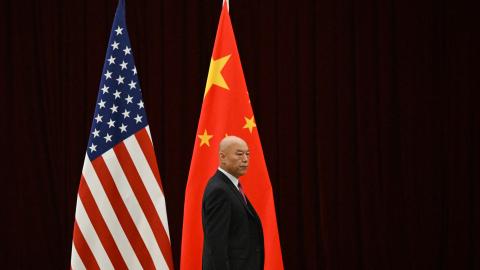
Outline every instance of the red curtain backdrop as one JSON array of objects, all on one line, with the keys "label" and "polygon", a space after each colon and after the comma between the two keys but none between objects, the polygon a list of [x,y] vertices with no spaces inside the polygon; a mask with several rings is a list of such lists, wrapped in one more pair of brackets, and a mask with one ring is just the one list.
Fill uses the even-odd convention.
[{"label": "red curtain backdrop", "polygon": [[[344,0],[237,0],[230,0],[231,18],[275,196],[279,231],[285,269],[480,269],[480,221],[480,105],[478,8],[466,1]],[[2,267],[6,269],[65,269],[69,267],[76,194],[110,29],[116,5],[115,0],[57,1],[25,1],[3,0],[0,4],[0,114],[2,162],[1,169]],[[127,22],[164,186],[175,265],[179,266],[184,194],[213,42],[221,7],[221,0],[175,1],[138,0],[126,2]]]}]

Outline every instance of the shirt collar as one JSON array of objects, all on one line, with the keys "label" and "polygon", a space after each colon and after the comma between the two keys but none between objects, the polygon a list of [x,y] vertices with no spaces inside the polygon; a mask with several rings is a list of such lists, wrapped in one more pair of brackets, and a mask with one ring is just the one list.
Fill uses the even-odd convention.
[{"label": "shirt collar", "polygon": [[218,170],[225,174],[230,181],[234,184],[237,189],[239,189],[238,186],[239,180],[235,177],[223,169],[219,167],[218,166]]}]

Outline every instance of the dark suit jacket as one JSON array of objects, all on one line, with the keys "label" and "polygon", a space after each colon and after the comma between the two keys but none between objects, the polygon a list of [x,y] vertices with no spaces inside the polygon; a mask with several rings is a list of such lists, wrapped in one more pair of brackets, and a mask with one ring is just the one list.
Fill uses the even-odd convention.
[{"label": "dark suit jacket", "polygon": [[202,270],[234,270],[238,269],[247,270],[259,270],[263,269],[264,263],[264,254],[263,233],[260,220],[255,210],[248,200],[246,205],[240,192],[224,173],[217,171],[215,175],[210,179],[205,189],[202,202],[202,220],[204,235],[204,241],[202,261]]}]

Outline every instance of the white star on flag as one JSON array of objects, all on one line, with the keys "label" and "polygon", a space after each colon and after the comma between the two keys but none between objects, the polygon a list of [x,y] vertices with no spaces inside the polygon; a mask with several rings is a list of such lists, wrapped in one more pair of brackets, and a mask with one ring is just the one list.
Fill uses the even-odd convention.
[{"label": "white star on flag", "polygon": [[111,45],[114,51],[115,50],[120,48],[118,47],[119,45],[119,42],[118,44],[115,40]]},{"label": "white star on flag", "polygon": [[124,117],[124,119],[127,118],[131,117],[129,116],[130,112],[130,110],[129,112],[126,108],[125,110],[122,114]]},{"label": "white star on flag", "polygon": [[106,143],[109,142],[113,141],[111,140],[112,136],[113,135],[109,135],[108,132],[104,138]]},{"label": "white star on flag", "polygon": [[116,78],[118,86],[119,84],[123,84],[124,82],[124,76],[123,78],[120,74],[117,79]]},{"label": "white star on flag", "polygon": [[115,121],[111,119],[110,119],[108,123],[107,123],[109,128],[115,127],[114,122],[115,124]]},{"label": "white star on flag", "polygon": [[129,95],[127,95],[127,98],[125,98],[127,104],[132,103],[132,99],[134,98]]},{"label": "white star on flag", "polygon": [[94,130],[92,133],[92,134],[94,137],[94,138],[99,136],[99,130],[95,129]]},{"label": "white star on flag", "polygon": [[98,102],[99,108],[105,108],[105,101],[101,100],[100,100],[99,104]]},{"label": "white star on flag", "polygon": [[104,75],[106,79],[111,79],[111,77],[112,73],[107,70],[105,74]]},{"label": "white star on flag", "polygon": [[115,64],[115,59],[117,58],[115,58],[111,55],[109,59],[108,58],[109,65],[114,64]]},{"label": "white star on flag", "polygon": [[96,150],[97,145],[96,145],[92,143],[93,144],[89,147],[91,151],[91,152],[95,152]]},{"label": "white star on flag", "polygon": [[127,126],[122,123],[122,124],[119,128],[121,131],[121,133],[126,132],[127,132],[127,128],[126,130]]},{"label": "white star on flag", "polygon": [[119,25],[116,30],[115,29],[116,35],[120,35],[124,33],[121,32],[123,31],[123,27],[122,29]]},{"label": "white star on flag", "polygon": [[136,122],[137,123],[141,123],[142,122],[141,118],[142,120],[142,116],[141,116],[137,114],[138,115],[134,118]]},{"label": "white star on flag", "polygon": [[118,106],[117,106],[114,104],[112,104],[112,107],[110,109],[112,114],[116,112],[117,112]]},{"label": "white star on flag", "polygon": [[109,86],[108,88],[105,84],[101,89],[101,90],[103,93],[104,94],[108,93]]},{"label": "white star on flag", "polygon": [[129,64],[123,61],[122,62],[120,65],[121,66],[121,70],[126,69],[127,69],[127,64]]},{"label": "white star on flag", "polygon": [[130,89],[132,89],[136,88],[136,81],[135,83],[132,79],[131,81],[128,85],[130,86]]},{"label": "white star on flag", "polygon": [[103,116],[99,114],[97,114],[97,117],[96,115],[95,120],[98,122],[96,123],[102,122],[102,118]]}]

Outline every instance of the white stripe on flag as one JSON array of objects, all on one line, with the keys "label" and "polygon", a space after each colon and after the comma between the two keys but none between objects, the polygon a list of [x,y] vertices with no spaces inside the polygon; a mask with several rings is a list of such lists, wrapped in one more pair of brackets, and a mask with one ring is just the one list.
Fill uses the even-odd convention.
[{"label": "white stripe on flag", "polygon": [[113,148],[103,154],[105,162],[111,174],[128,211],[134,222],[152,258],[157,269],[169,269],[164,259],[158,244],[148,221],[133,191],[113,150]]},{"label": "white stripe on flag", "polygon": [[129,269],[141,269],[142,267],[119,221],[107,196],[89,159],[86,157],[83,170],[83,175],[102,216],[105,221],[110,232],[118,248],[120,253]]},{"label": "white stripe on flag", "polygon": [[163,194],[158,183],[146,158],[135,136],[131,136],[124,141],[126,147],[131,156],[137,170],[142,180],[158,214],[160,218],[167,235],[170,239],[168,227],[168,223],[166,211],[165,199]]},{"label": "white stripe on flag", "polygon": [[152,143],[153,145],[153,143],[150,131],[149,126],[148,124],[145,128],[147,132],[147,133],[149,136],[150,140]]},{"label": "white stripe on flag", "polygon": [[[77,251],[74,244],[72,244],[71,264],[71,268],[74,270],[86,270],[86,268],[81,259]],[[77,199],[78,202],[80,200],[78,196]]]},{"label": "white stripe on flag", "polygon": [[95,258],[98,264],[101,269],[114,269],[114,268],[105,250],[102,245],[88,216],[83,205],[83,203],[79,197],[77,199],[76,218],[77,224]]}]

